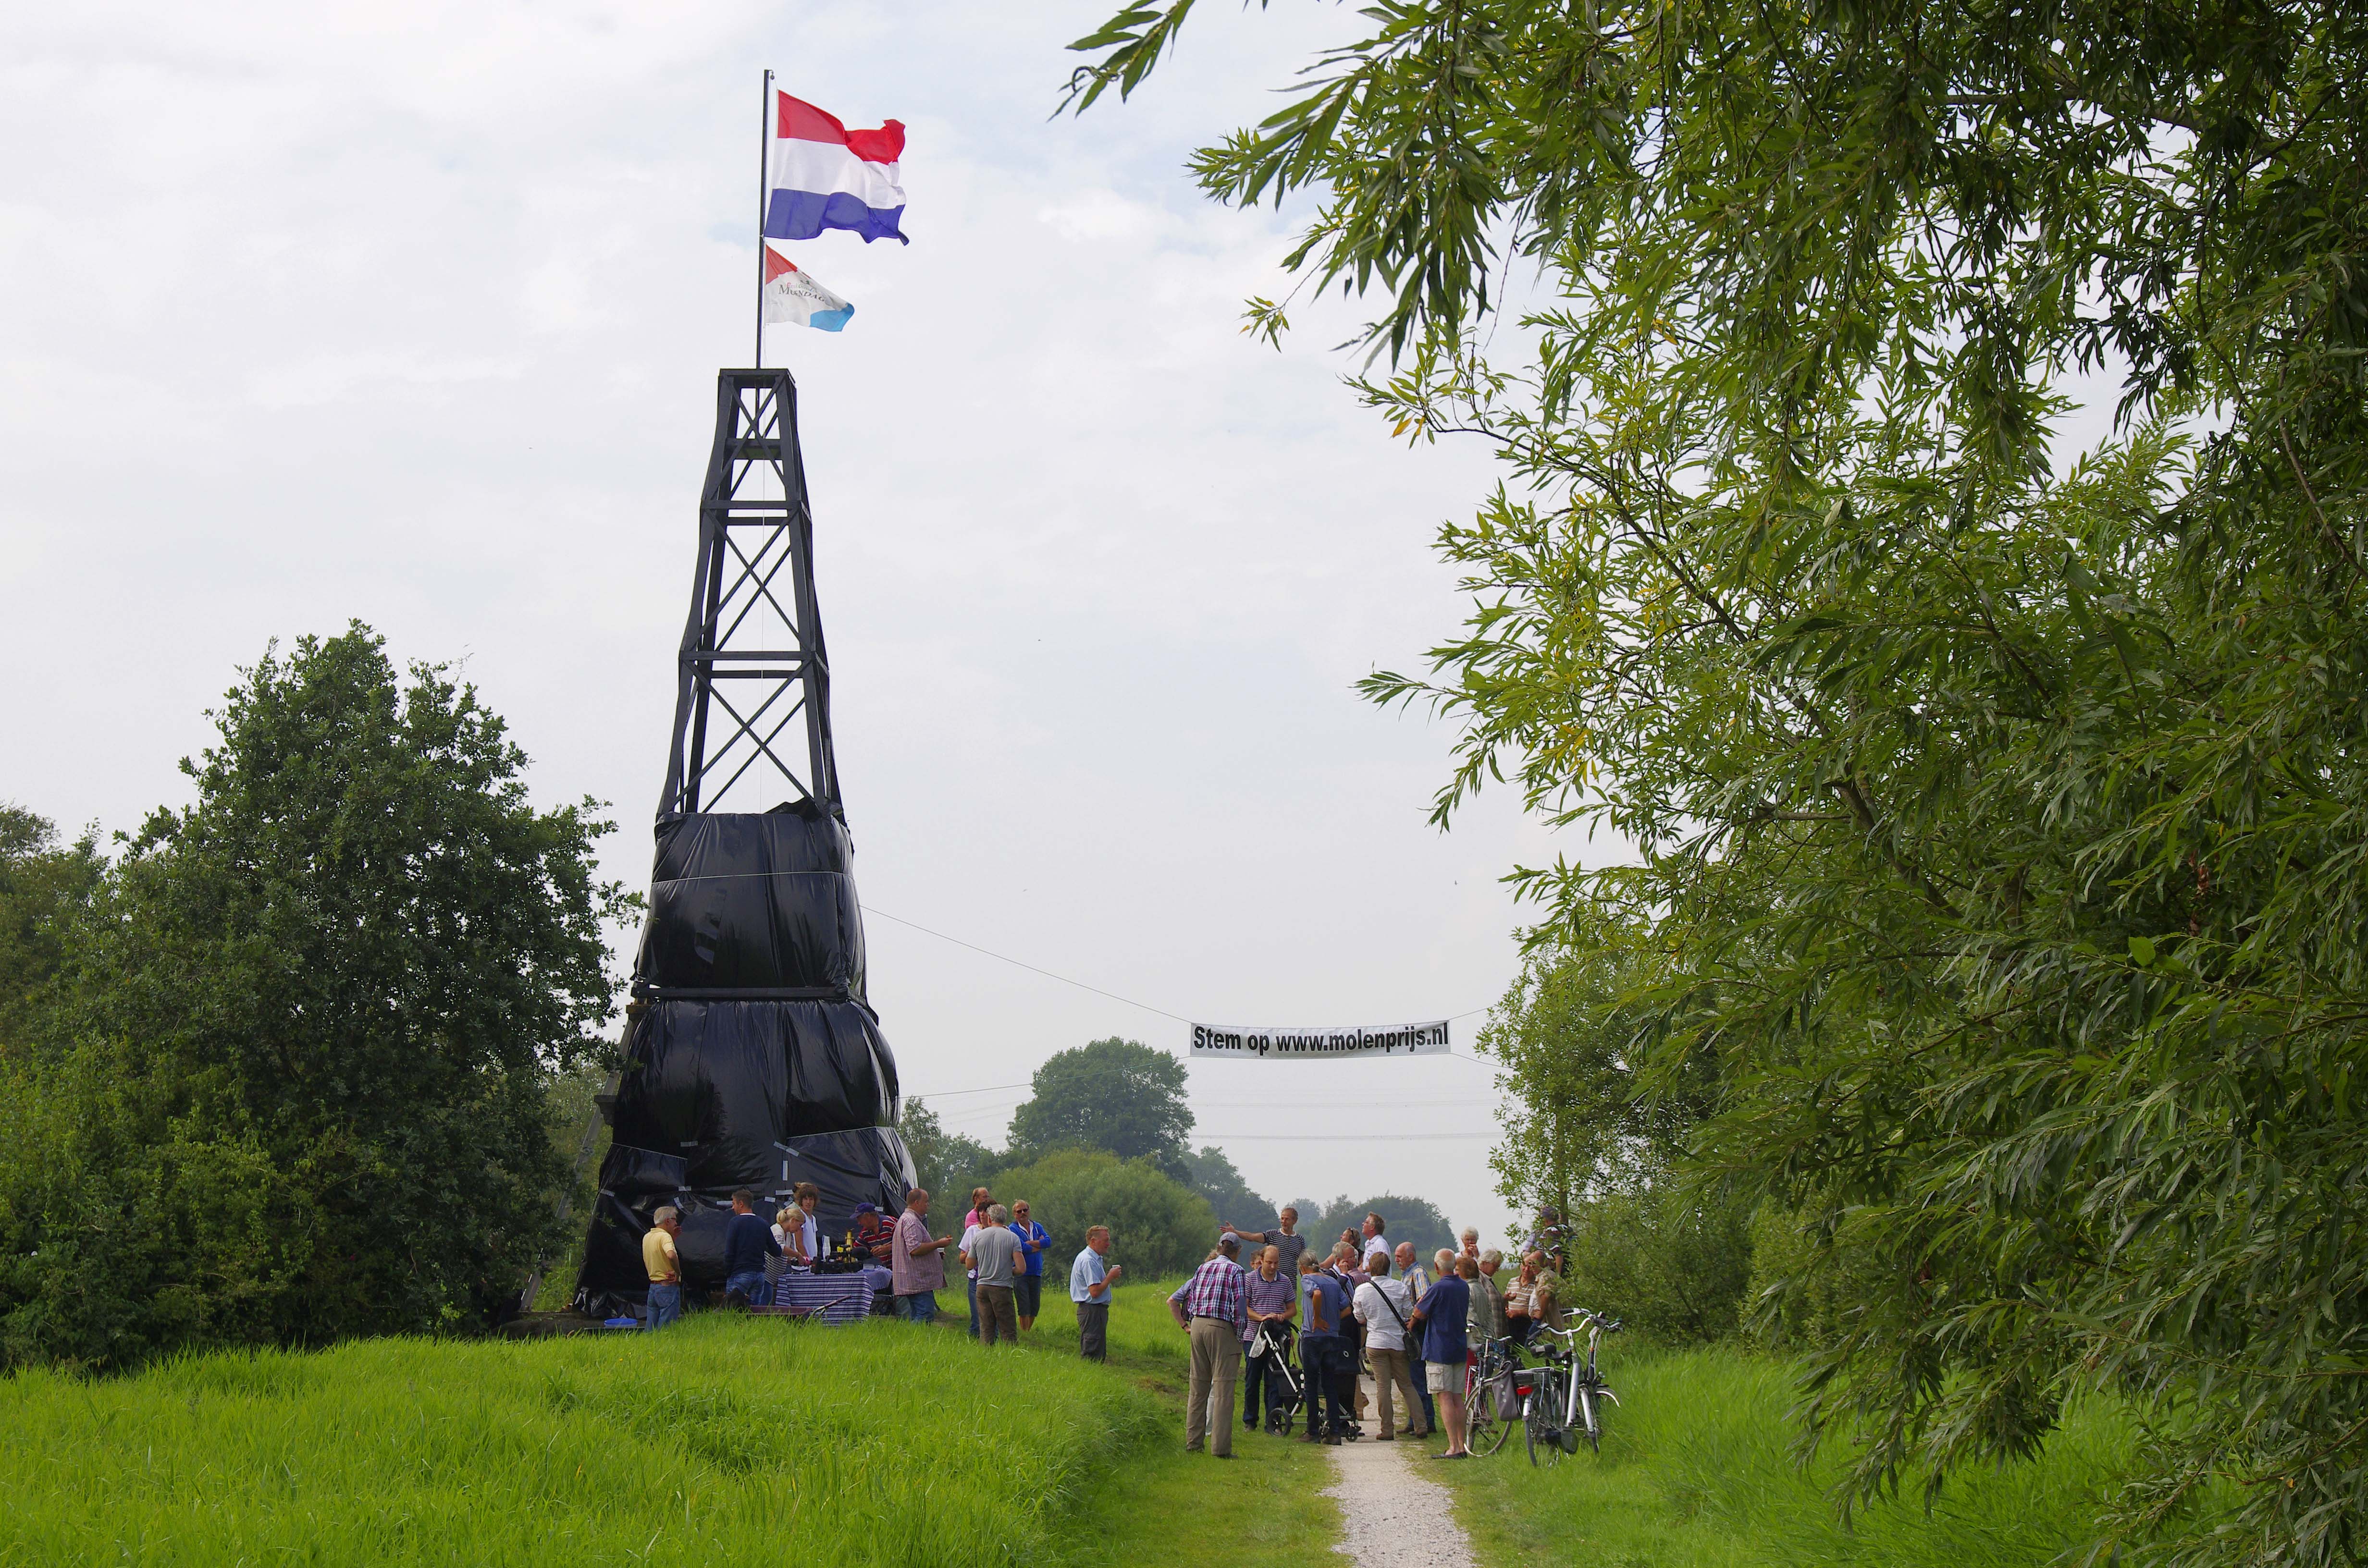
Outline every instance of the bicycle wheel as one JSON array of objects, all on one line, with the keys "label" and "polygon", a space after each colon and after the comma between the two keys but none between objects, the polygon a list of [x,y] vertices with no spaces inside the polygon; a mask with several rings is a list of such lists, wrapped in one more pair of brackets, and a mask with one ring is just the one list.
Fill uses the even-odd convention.
[{"label": "bicycle wheel", "polygon": [[[1497,1395],[1505,1381],[1501,1376],[1475,1376],[1468,1381],[1467,1407],[1467,1448],[1481,1455],[1494,1454],[1504,1443],[1516,1412],[1499,1408]],[[1484,1362],[1483,1372],[1488,1370]]]},{"label": "bicycle wheel", "polygon": [[1525,1441],[1531,1464],[1540,1467],[1551,1466],[1563,1457],[1558,1420],[1563,1398],[1562,1374],[1541,1369],[1524,1410]]}]

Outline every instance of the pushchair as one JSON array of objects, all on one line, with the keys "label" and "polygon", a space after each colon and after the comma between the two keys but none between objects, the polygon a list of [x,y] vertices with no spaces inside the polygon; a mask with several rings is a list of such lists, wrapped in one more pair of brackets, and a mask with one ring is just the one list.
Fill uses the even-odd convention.
[{"label": "pushchair", "polygon": [[1282,1388],[1284,1397],[1279,1401],[1269,1393],[1264,1422],[1267,1431],[1286,1433],[1292,1429],[1305,1400],[1304,1381],[1295,1358],[1294,1335],[1289,1324],[1269,1322],[1261,1323],[1247,1352],[1251,1360],[1264,1363],[1264,1378]]}]

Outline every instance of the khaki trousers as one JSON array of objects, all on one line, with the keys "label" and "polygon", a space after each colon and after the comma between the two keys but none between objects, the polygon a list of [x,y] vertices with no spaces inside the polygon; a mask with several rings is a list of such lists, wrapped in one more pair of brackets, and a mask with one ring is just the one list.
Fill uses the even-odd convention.
[{"label": "khaki trousers", "polygon": [[1429,1434],[1415,1429],[1421,1419],[1421,1404],[1412,1381],[1409,1358],[1406,1351],[1373,1348],[1369,1345],[1366,1354],[1374,1382],[1383,1439],[1389,1439],[1395,1436],[1393,1387],[1403,1392],[1408,1433],[1418,1437]]},{"label": "khaki trousers", "polygon": [[1190,1354],[1186,1434],[1188,1449],[1199,1449],[1207,1438],[1215,1455],[1231,1455],[1235,1386],[1242,1360],[1242,1343],[1239,1333],[1229,1321],[1196,1316],[1190,1325]]}]

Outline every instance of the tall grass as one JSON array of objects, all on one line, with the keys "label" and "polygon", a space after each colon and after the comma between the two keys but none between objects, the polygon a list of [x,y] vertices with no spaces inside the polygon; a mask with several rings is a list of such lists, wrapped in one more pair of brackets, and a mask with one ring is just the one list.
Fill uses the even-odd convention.
[{"label": "tall grass", "polygon": [[309,1354],[209,1354],[101,1382],[28,1373],[0,1382],[0,1473],[10,1477],[9,1506],[0,1511],[0,1563],[284,1564],[549,1564],[780,1561],[955,1568],[1019,1563],[1042,1552],[1064,1510],[1162,1419],[1159,1401],[1127,1379],[1062,1357],[987,1355],[961,1335],[883,1321],[829,1330],[704,1313],[664,1333],[512,1343],[379,1340]]},{"label": "tall grass", "polygon": [[1633,1352],[1614,1342],[1603,1363],[1622,1403],[1609,1412],[1601,1456],[1581,1452],[1549,1469],[1532,1469],[1516,1428],[1498,1455],[1478,1463],[1441,1467],[1459,1486],[1459,1514],[1493,1560],[1587,1562],[1607,1568],[1782,1568],[1808,1564],[1900,1568],[2033,1568],[2092,1540],[2101,1502],[2126,1471],[2139,1436],[2126,1411],[2101,1400],[2075,1409],[2035,1462],[1953,1474],[1928,1514],[1919,1482],[1910,1477],[1899,1495],[1840,1518],[1830,1495],[1847,1456],[1832,1448],[1804,1471],[1792,1458],[1791,1381],[1782,1363],[1736,1351]]}]

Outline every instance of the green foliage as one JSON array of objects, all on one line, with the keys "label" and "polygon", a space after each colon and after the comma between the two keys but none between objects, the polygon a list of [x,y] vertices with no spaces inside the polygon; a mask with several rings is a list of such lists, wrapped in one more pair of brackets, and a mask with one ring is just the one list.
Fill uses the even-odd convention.
[{"label": "green foliage", "polygon": [[1735,1333],[1745,1311],[1754,1256],[1750,1210],[1736,1201],[1703,1196],[1671,1179],[1601,1193],[1568,1210],[1569,1246],[1560,1298],[1565,1306],[1588,1306],[1622,1320],[1627,1327],[1670,1344],[1717,1341]]},{"label": "green foliage", "polygon": [[1033,1074],[1031,1098],[1018,1108],[1011,1122],[1010,1153],[1013,1159],[1030,1159],[1065,1146],[1104,1150],[1124,1160],[1148,1159],[1177,1181],[1187,1180],[1190,1173],[1185,1140],[1194,1119],[1185,1102],[1185,1066],[1178,1058],[1138,1042],[1113,1037],[1053,1054]]},{"label": "green foliage", "polygon": [[39,1048],[14,1066],[25,1135],[0,1147],[9,1263],[0,1280],[6,1357],[104,1368],[221,1337],[268,1343],[320,1342],[345,1334],[457,1326],[481,1318],[561,1235],[553,1204],[568,1177],[552,1127],[549,1079],[600,1059],[608,1046],[592,1029],[609,1009],[603,924],[630,902],[594,880],[591,806],[536,812],[518,778],[526,760],[471,691],[420,665],[403,687],[373,633],[361,627],[264,657],[228,695],[216,746],[190,765],[197,803],[151,816],[75,926]]},{"label": "green foliage", "polygon": [[63,962],[67,931],[77,914],[85,907],[106,868],[94,836],[88,834],[70,846],[62,843],[52,823],[21,808],[0,804],[0,1049],[23,1039],[27,1005],[56,973]]},{"label": "green foliage", "polygon": [[999,1568],[1042,1561],[1060,1522],[1166,1420],[1160,1401],[1126,1376],[1066,1357],[984,1351],[960,1335],[882,1321],[817,1332],[721,1313],[698,1313],[664,1334],[582,1336],[526,1344],[379,1339],[312,1355],[223,1353],[181,1358],[129,1378],[81,1382],[36,1372],[0,1381],[0,1465],[14,1481],[12,1506],[0,1521],[0,1561],[63,1563],[105,1558],[191,1565],[308,1560],[351,1564],[812,1561],[898,1568]]},{"label": "green foliage", "polygon": [[1638,1189],[1670,1171],[1694,1127],[1714,1105],[1715,1081],[1701,1063],[1693,1063],[1691,1082],[1647,1081],[1635,1036],[1649,1020],[1624,1008],[1623,1000],[1653,966],[1649,952],[1640,950],[1630,931],[1598,928],[1590,940],[1532,951],[1516,981],[1478,1033],[1477,1051],[1500,1065],[1499,1086],[1508,1093],[1503,1139],[1492,1154],[1501,1193],[1517,1210],[1532,1212],[1550,1206],[1567,1215],[1589,1197]]},{"label": "green foliage", "polygon": [[938,1199],[954,1202],[947,1211],[957,1216],[965,1210],[967,1196],[977,1186],[989,1185],[991,1174],[1006,1159],[977,1140],[946,1131],[935,1111],[917,1099],[905,1104],[898,1129],[914,1160],[918,1185]]},{"label": "green foliage", "polygon": [[1623,1001],[1651,970],[1651,956],[1619,931],[1599,930],[1594,941],[1537,950],[1480,1034],[1479,1051],[1503,1066],[1498,1084],[1508,1092],[1505,1136],[1493,1155],[1502,1193],[1520,1210],[1557,1209],[1566,1220],[1565,1302],[1593,1306],[1667,1341],[1713,1340],[1733,1332],[1744,1305],[1752,1255],[1751,1202],[1678,1175],[1687,1140],[1715,1106],[1715,1083],[1696,1057],[1685,1080],[1648,1079],[1637,1036],[1651,1021]]},{"label": "green foliage", "polygon": [[[1372,34],[1326,57],[1291,107],[1199,158],[1203,186],[1233,201],[1314,189],[1322,204],[1291,265],[1308,281],[1384,288],[1396,373],[1360,391],[1402,434],[1473,433],[1494,445],[1513,482],[1441,539],[1475,603],[1428,679],[1376,674],[1370,696],[1431,703],[1464,726],[1441,820],[1485,780],[1508,777],[1555,824],[1605,825],[1636,846],[1637,864],[1527,869],[1549,944],[1620,947],[1635,960],[1587,1013],[1657,1095],[1716,1086],[1689,1148],[1696,1175],[1800,1216],[1809,1248],[1783,1289],[1851,1292],[1808,1363],[1808,1428],[1850,1438],[1851,1496],[2040,1451],[2071,1403],[2101,1387],[2194,1415],[2152,1440],[2097,1540],[2193,1563],[2351,1562],[2368,1465],[2368,1127],[2351,1100],[2368,1061],[2368,12],[2292,1],[1651,7],[1411,0],[1374,7]],[[1557,295],[1500,363],[1481,334],[1498,241],[1535,259]],[[2089,452],[2059,453],[2071,369],[2119,381],[2121,423]],[[1097,41],[1117,66],[1171,7]],[[2195,1506],[2227,1484],[2245,1499],[2233,1520]]]},{"label": "green foliage", "polygon": [[1277,1209],[1251,1188],[1221,1148],[1212,1145],[1186,1154],[1190,1186],[1210,1203],[1219,1221],[1253,1231],[1271,1230],[1276,1224]]},{"label": "green foliage", "polygon": [[1053,1236],[1046,1273],[1065,1278],[1064,1262],[1085,1244],[1085,1233],[1090,1225],[1107,1225],[1111,1233],[1111,1258],[1138,1278],[1187,1270],[1201,1263],[1216,1239],[1217,1219],[1205,1199],[1168,1176],[1148,1160],[1122,1160],[1104,1151],[1072,1148],[999,1172],[990,1183],[999,1202],[1025,1199],[1031,1205],[1032,1218]]}]

